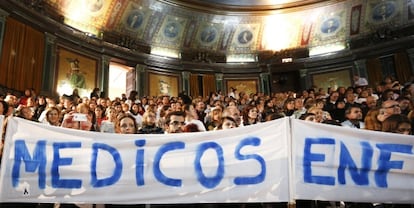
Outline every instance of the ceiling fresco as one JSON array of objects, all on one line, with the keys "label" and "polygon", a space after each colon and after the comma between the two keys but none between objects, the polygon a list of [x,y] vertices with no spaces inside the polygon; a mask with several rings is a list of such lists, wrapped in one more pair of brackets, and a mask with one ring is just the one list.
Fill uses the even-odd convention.
[{"label": "ceiling fresco", "polygon": [[[396,0],[387,0],[309,1],[290,0],[286,1],[268,0],[175,0],[96,0],[92,1],[76,0],[45,0],[49,5],[63,15],[65,24],[101,39],[111,42],[127,41],[136,43],[137,47],[143,45],[166,50],[180,52],[193,50],[227,54],[253,54],[259,51],[275,51],[299,48],[316,48],[328,45],[345,45],[350,38],[369,33],[383,27],[397,27],[413,23],[414,17],[413,0],[404,1]],[[179,5],[181,4],[220,5],[257,8],[270,5],[282,8],[264,12],[232,11],[224,14],[215,12],[211,10],[199,10]]]}]

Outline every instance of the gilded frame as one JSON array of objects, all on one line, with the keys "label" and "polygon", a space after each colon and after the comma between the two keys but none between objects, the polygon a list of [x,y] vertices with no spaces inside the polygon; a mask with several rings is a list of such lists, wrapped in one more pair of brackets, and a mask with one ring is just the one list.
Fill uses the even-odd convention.
[{"label": "gilded frame", "polygon": [[80,96],[89,96],[90,92],[97,86],[97,75],[98,59],[74,52],[73,50],[59,46],[57,50],[57,63],[56,65],[57,69],[55,86],[55,90],[60,94],[72,94],[74,88],[78,89]]},{"label": "gilded frame", "polygon": [[179,79],[178,75],[168,74],[163,74],[151,72],[149,72],[148,75],[148,83],[149,95],[152,96],[161,96],[166,95],[175,97],[178,96],[179,90]]}]

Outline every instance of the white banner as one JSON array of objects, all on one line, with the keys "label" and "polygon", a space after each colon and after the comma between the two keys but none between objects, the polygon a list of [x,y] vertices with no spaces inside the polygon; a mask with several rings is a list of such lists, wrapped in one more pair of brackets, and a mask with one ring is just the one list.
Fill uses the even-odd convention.
[{"label": "white banner", "polygon": [[294,155],[295,197],[297,199],[362,202],[414,203],[414,158],[413,151],[414,137],[397,134],[354,129],[344,127],[319,124],[293,119],[292,124],[293,147]]},{"label": "white banner", "polygon": [[156,135],[129,135],[89,132],[49,126],[27,121],[17,118],[9,119],[1,170],[0,187],[0,202],[28,202],[95,203],[100,204],[191,203],[238,202],[280,202],[289,200],[289,143],[289,122],[288,118],[241,128],[209,132]]}]

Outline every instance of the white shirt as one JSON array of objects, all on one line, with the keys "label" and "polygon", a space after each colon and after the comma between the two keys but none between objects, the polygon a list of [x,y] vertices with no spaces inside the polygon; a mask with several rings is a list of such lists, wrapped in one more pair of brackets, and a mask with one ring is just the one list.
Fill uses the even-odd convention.
[{"label": "white shirt", "polygon": [[190,120],[192,121],[186,121],[185,123],[186,125],[191,123],[192,124],[193,124],[197,125],[198,129],[201,133],[201,131],[206,131],[206,129],[203,123],[204,122],[200,122],[202,121],[195,119]]},{"label": "white shirt", "polygon": [[367,79],[360,77],[359,78],[359,79],[355,81],[354,80],[354,85],[357,86],[367,86],[368,84],[368,83]]}]

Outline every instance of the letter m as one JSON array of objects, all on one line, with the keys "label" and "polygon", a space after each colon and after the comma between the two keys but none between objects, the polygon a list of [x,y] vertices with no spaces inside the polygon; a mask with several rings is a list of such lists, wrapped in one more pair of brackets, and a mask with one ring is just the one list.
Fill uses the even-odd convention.
[{"label": "letter m", "polygon": [[33,152],[32,156],[31,156],[24,140],[15,140],[15,147],[14,162],[12,172],[12,183],[13,187],[18,187],[19,182],[21,163],[24,162],[25,166],[25,172],[34,172],[38,169],[38,178],[39,188],[43,189],[45,188],[46,168],[46,141],[42,140],[37,142]]}]

